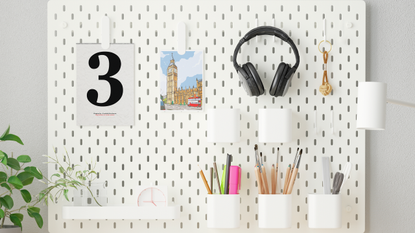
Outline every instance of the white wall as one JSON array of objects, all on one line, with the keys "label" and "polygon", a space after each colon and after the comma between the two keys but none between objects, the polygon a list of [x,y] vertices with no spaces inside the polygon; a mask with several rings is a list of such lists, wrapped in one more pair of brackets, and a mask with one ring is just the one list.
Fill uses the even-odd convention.
[{"label": "white wall", "polygon": [[[47,153],[47,39],[46,35],[47,27],[47,0],[0,0],[0,134],[11,124],[11,132],[20,135],[26,146],[20,146],[14,143],[0,143],[0,149],[17,154],[28,154],[32,156],[33,164],[46,173],[47,167],[41,163],[47,160],[40,155]],[[367,215],[366,232],[414,232],[415,226],[415,185],[412,180],[415,175],[412,165],[415,165],[414,140],[415,136],[414,109],[388,104],[387,109],[387,131],[369,132],[367,139],[368,147],[366,163],[367,169],[367,202],[366,211]],[[367,0],[367,80],[388,82],[388,94],[389,98],[415,102],[415,80],[414,76],[415,70],[415,31],[412,26],[415,21],[415,1],[411,0],[394,1],[388,0]],[[24,232],[47,232],[47,209],[45,206],[41,213],[44,217],[45,227],[39,231],[34,221],[27,216],[24,222]],[[35,194],[45,187],[40,182],[29,190]]]},{"label": "white wall", "polygon": [[[8,125],[12,126],[10,132],[19,136],[26,145],[22,146],[14,142],[0,142],[0,149],[9,154],[13,151],[15,156],[28,153],[32,158],[32,165],[38,167],[43,173],[47,173],[46,159],[42,155],[47,153],[47,41],[46,37],[47,27],[47,0],[30,1],[24,0],[0,0],[0,128],[1,134],[7,129]],[[26,214],[23,221],[23,232],[47,232],[47,206],[40,210],[44,220],[44,227],[40,230],[33,219]],[[47,186],[35,180],[28,190],[33,194],[38,193]],[[15,207],[19,207],[25,203],[16,191]]]}]

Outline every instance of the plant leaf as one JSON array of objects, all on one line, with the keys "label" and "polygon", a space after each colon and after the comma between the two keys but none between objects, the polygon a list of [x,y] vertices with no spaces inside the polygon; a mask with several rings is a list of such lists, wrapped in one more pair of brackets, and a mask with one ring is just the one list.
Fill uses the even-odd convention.
[{"label": "plant leaf", "polygon": [[56,173],[54,174],[49,178],[53,179],[51,178],[55,176],[59,178],[60,178],[60,174]]},{"label": "plant leaf", "polygon": [[20,190],[21,194],[23,198],[26,203],[30,203],[32,199],[32,197],[29,191],[25,190]]},{"label": "plant leaf", "polygon": [[7,195],[3,197],[0,197],[0,202],[2,205],[3,206],[7,209],[9,209],[13,208],[14,204],[13,199],[8,195]]},{"label": "plant leaf", "polygon": [[27,163],[31,162],[31,160],[30,156],[26,155],[21,155],[17,157],[17,161],[21,163]]},{"label": "plant leaf", "polygon": [[7,129],[0,138],[1,141],[3,137],[9,134],[10,128],[10,124]]},{"label": "plant leaf", "polygon": [[8,134],[1,138],[2,141],[14,141],[22,145],[24,145],[22,141],[18,136],[12,134]]},{"label": "plant leaf", "polygon": [[65,173],[65,171],[63,167],[59,167],[60,172],[63,174]]},{"label": "plant leaf", "polygon": [[21,228],[22,228],[21,221],[19,218],[19,217],[16,216],[16,214],[11,214],[10,217],[11,222],[13,222],[13,224],[20,227]]},{"label": "plant leaf", "polygon": [[0,153],[4,156],[1,161],[1,163],[2,163],[7,166],[8,157],[7,154],[2,151],[0,151]]},{"label": "plant leaf", "polygon": [[8,176],[7,175],[5,172],[0,172],[0,182],[6,181]]},{"label": "plant leaf", "polygon": [[23,188],[23,185],[21,181],[18,177],[14,176],[10,176],[7,182],[13,185],[16,189],[20,189]]},{"label": "plant leaf", "polygon": [[42,172],[41,174],[40,170],[33,166],[30,166],[23,169],[27,172],[29,172],[35,176],[33,177],[36,177],[38,179],[42,179],[43,177]]},{"label": "plant leaf", "polygon": [[0,218],[3,218],[5,214],[3,210],[1,208],[0,210]]},{"label": "plant leaf", "polygon": [[24,186],[31,184],[33,182],[34,176],[32,173],[28,172],[22,172],[17,175],[18,179],[19,178],[23,185]]},{"label": "plant leaf", "polygon": [[12,193],[12,189],[10,187],[7,183],[2,183],[1,186],[2,187],[6,188],[8,190]]},{"label": "plant leaf", "polygon": [[21,167],[20,166],[19,162],[16,159],[12,158],[8,158],[7,161],[7,166],[8,166],[15,170],[19,171]]},{"label": "plant leaf", "polygon": [[23,221],[24,216],[22,215],[24,214],[18,213],[13,213],[15,214],[10,214],[15,216],[21,221]]},{"label": "plant leaf", "polygon": [[68,189],[64,189],[64,196],[69,203],[68,193]]},{"label": "plant leaf", "polygon": [[40,201],[41,200],[44,198],[45,194],[43,192],[39,193],[39,197],[38,195]]},{"label": "plant leaf", "polygon": [[28,215],[33,218],[33,214],[32,216],[33,213],[38,213],[40,212],[40,208],[36,207],[29,207],[27,210]]},{"label": "plant leaf", "polygon": [[39,228],[42,228],[43,226],[43,219],[39,213],[32,213],[32,215],[36,222]]}]

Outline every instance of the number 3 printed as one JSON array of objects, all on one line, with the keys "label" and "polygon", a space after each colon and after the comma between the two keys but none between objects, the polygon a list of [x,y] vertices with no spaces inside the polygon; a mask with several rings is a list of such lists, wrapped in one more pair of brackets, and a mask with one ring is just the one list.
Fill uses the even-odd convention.
[{"label": "number 3 printed", "polygon": [[91,69],[96,69],[100,66],[99,57],[101,55],[106,56],[109,61],[109,65],[108,72],[104,75],[99,75],[99,80],[103,80],[107,81],[110,85],[110,94],[109,98],[106,102],[100,103],[97,102],[98,98],[98,92],[94,89],[90,89],[87,93],[87,98],[90,103],[97,106],[104,107],[112,105],[118,102],[121,98],[123,94],[123,87],[120,81],[112,77],[110,77],[118,73],[121,67],[121,61],[119,57],[115,54],[110,52],[98,52],[91,56],[89,60],[89,65]]}]

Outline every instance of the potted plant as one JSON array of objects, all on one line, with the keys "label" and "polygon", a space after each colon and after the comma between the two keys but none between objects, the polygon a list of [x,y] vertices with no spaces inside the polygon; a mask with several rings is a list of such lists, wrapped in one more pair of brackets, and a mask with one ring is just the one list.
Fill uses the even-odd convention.
[{"label": "potted plant", "polygon": [[[22,211],[27,211],[28,215],[35,220],[40,229],[43,225],[43,219],[40,213],[40,208],[35,206],[43,201],[48,205],[48,199],[58,198],[63,194],[65,199],[69,201],[68,194],[69,188],[86,188],[91,194],[97,204],[100,205],[95,198],[88,186],[85,182],[94,180],[97,174],[94,170],[95,166],[90,169],[79,171],[75,170],[79,165],[72,164],[68,155],[64,156],[62,163],[56,154],[54,158],[46,155],[49,159],[49,163],[55,163],[59,168],[59,172],[52,175],[49,179],[43,176],[42,172],[37,167],[27,165],[32,161],[29,155],[21,155],[14,159],[13,154],[9,156],[0,149],[0,162],[2,169],[0,169],[0,233],[16,233],[21,232],[23,217]],[[46,179],[48,186],[33,198],[31,193],[26,188],[31,184],[35,178],[46,184],[42,179]],[[17,136],[10,133],[10,125],[0,138],[0,141],[13,141],[23,145],[22,140]],[[15,209],[14,201],[18,193],[27,204]],[[4,225],[6,218],[9,218],[14,225]]]},{"label": "potted plant", "polygon": [[[21,211],[26,210],[28,214],[32,219],[33,217],[40,228],[43,226],[43,219],[39,212],[40,212],[40,208],[34,206],[41,201],[39,200],[32,200],[32,195],[25,187],[33,183],[34,178],[42,180],[43,176],[39,169],[33,166],[28,166],[26,165],[32,161],[29,155],[21,155],[14,159],[12,153],[10,157],[4,152],[0,150],[0,160],[2,171],[0,169],[0,184],[1,188],[0,199],[0,233],[8,233],[21,232],[23,217]],[[0,141],[13,141],[23,145],[22,140],[17,136],[9,133],[10,129],[10,125],[0,138]],[[17,195],[11,196],[15,194],[20,192],[20,195],[27,204],[19,208],[15,208],[14,199]],[[4,223],[7,217],[15,226],[6,226]]]}]

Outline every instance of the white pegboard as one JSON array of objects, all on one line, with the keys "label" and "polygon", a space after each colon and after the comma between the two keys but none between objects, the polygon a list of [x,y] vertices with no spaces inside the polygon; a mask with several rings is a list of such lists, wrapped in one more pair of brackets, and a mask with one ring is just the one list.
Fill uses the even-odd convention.
[{"label": "white pegboard", "polygon": [[[276,148],[280,147],[282,156],[280,165],[284,168],[292,162],[297,146],[304,149],[300,172],[293,191],[293,228],[279,232],[315,232],[307,226],[307,193],[322,192],[321,177],[321,156],[331,156],[332,172],[338,171],[341,165],[349,161],[354,164],[351,175],[342,192],[343,208],[342,228],[335,232],[365,232],[365,132],[356,130],[355,125],[357,94],[357,82],[365,80],[365,24],[365,3],[361,1],[126,1],[77,1],[51,0],[48,6],[48,116],[49,154],[53,154],[52,146],[56,147],[61,155],[65,147],[75,162],[83,163],[92,159],[97,161],[99,180],[108,181],[110,205],[134,204],[137,195],[134,191],[136,185],[154,183],[169,186],[169,194],[180,207],[181,217],[175,221],[113,220],[64,220],[61,216],[61,206],[68,203],[61,201],[49,206],[49,231],[53,233],[70,232],[137,232],[143,230],[154,232],[166,231],[171,232],[208,232],[206,225],[206,191],[198,173],[197,164],[201,165],[206,172],[215,159],[220,164],[225,163],[226,152],[234,155],[234,163],[241,165],[243,172],[243,181],[241,193],[241,225],[239,229],[225,232],[259,232],[257,216],[257,191],[253,172],[254,144],[258,143],[257,132],[258,125],[257,118],[259,108],[292,108],[294,128],[292,142],[283,144],[258,144],[269,166],[276,161]],[[80,127],[76,125],[76,58],[75,49],[76,43],[96,43],[100,41],[100,18],[107,13],[112,23],[111,34],[113,43],[135,43],[135,125],[127,127]],[[160,112],[159,107],[159,51],[177,49],[175,30],[179,21],[184,21],[187,26],[187,49],[204,51],[204,103],[206,108],[241,108],[241,142],[232,144],[213,144],[206,141],[206,112]],[[256,25],[256,18],[260,25],[275,25],[289,34],[297,46],[301,57],[301,62],[293,80],[292,85],[285,97],[273,98],[268,95],[256,98],[248,97],[241,86],[231,61],[234,48],[241,37]],[[258,41],[254,39],[244,45],[238,59],[239,64],[250,61],[256,66],[267,90],[281,60],[294,65],[294,57],[288,45],[270,36],[261,36]],[[323,71],[323,58],[316,45],[322,40],[322,19],[327,18],[327,39],[333,43],[333,50],[329,53],[328,78],[335,91],[325,98],[319,92]],[[330,110],[334,110],[335,135],[330,134]],[[315,108],[320,132],[316,135],[313,126]],[[49,165],[48,174],[54,173],[55,167]],[[352,28],[347,28],[346,23],[352,23]]]}]

